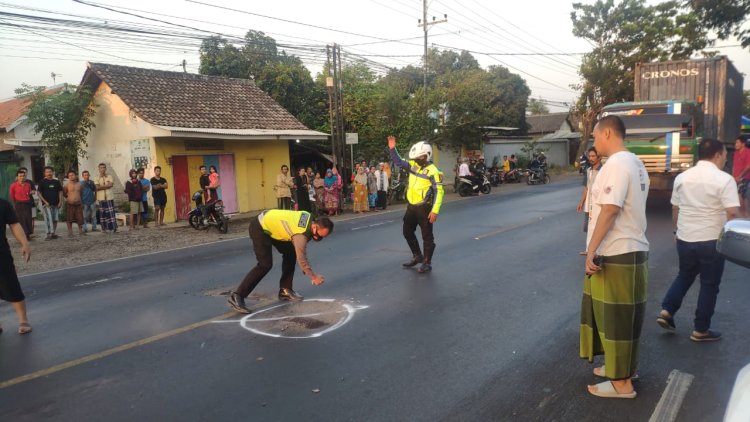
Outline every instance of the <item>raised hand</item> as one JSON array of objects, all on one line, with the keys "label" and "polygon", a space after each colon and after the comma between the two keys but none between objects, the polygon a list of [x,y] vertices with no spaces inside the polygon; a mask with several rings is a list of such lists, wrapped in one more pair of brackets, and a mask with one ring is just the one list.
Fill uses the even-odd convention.
[{"label": "raised hand", "polygon": [[396,145],[396,137],[392,135],[391,135],[387,137],[388,141],[388,145],[389,149],[395,149]]}]

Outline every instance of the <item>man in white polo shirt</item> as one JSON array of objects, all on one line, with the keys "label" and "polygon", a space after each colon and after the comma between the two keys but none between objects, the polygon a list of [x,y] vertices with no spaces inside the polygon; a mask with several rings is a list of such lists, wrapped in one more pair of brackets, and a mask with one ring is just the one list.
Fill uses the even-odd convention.
[{"label": "man in white polo shirt", "polygon": [[638,365],[639,343],[647,296],[649,243],[646,238],[646,204],[649,188],[648,175],[642,161],[624,146],[625,126],[618,116],[607,116],[600,119],[593,131],[595,146],[601,157],[608,157],[591,187],[591,216],[587,233],[587,251],[581,310],[580,335],[580,357],[593,362],[595,356],[604,354],[604,365],[594,369],[594,375],[608,379],[598,384],[588,386],[589,393],[600,397],[615,398],[636,398],[632,380]]},{"label": "man in white polo shirt", "polygon": [[713,341],[721,339],[721,333],[710,329],[724,266],[724,259],[716,250],[717,240],[726,221],[737,217],[739,213],[739,202],[736,183],[732,176],[720,170],[724,167],[727,157],[727,152],[723,143],[713,139],[704,139],[699,145],[699,160],[696,166],[679,175],[675,180],[671,201],[673,208],[673,222],[675,226],[676,243],[679,260],[679,272],[665,296],[662,303],[662,309],[656,322],[668,331],[675,331],[674,316],[681,306],[683,298],[695,280],[696,276],[700,275],[700,288],[694,322],[694,330],[689,339],[698,342]]}]

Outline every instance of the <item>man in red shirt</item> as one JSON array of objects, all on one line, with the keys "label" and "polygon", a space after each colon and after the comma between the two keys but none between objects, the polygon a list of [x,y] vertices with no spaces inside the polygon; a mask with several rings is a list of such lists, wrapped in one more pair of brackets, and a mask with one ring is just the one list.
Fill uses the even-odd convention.
[{"label": "man in red shirt", "polygon": [[9,198],[14,205],[14,209],[20,224],[28,240],[30,240],[33,225],[32,214],[33,201],[32,196],[33,192],[32,185],[26,182],[26,172],[20,169],[17,173],[16,181],[12,183],[9,190],[10,196]]},{"label": "man in red shirt", "polygon": [[746,142],[742,137],[738,137],[735,142],[735,150],[733,158],[733,167],[732,174],[739,187],[742,181],[745,181],[744,186],[745,184],[744,192],[741,191],[739,200],[740,204],[740,216],[750,216],[748,212],[750,208],[750,188],[747,187],[750,185],[750,147],[746,146]]}]

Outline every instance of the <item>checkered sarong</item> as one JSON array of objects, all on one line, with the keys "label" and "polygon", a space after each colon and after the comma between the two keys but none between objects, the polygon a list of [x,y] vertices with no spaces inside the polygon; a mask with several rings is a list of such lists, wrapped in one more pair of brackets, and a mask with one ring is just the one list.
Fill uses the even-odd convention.
[{"label": "checkered sarong", "polygon": [[100,204],[100,212],[101,214],[100,219],[102,230],[107,231],[114,231],[117,229],[117,225],[114,204],[114,200],[103,200],[99,202]]}]

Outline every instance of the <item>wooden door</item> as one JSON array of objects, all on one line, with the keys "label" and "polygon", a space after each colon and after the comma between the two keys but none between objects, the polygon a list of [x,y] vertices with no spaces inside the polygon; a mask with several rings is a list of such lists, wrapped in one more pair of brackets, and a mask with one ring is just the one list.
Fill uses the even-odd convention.
[{"label": "wooden door", "polygon": [[175,209],[177,220],[185,220],[193,206],[191,196],[190,185],[188,175],[188,162],[186,156],[172,156],[172,166],[174,181]]},{"label": "wooden door", "polygon": [[263,159],[246,159],[247,174],[245,181],[248,187],[248,194],[249,210],[261,210],[265,208],[264,186],[263,173]]}]

